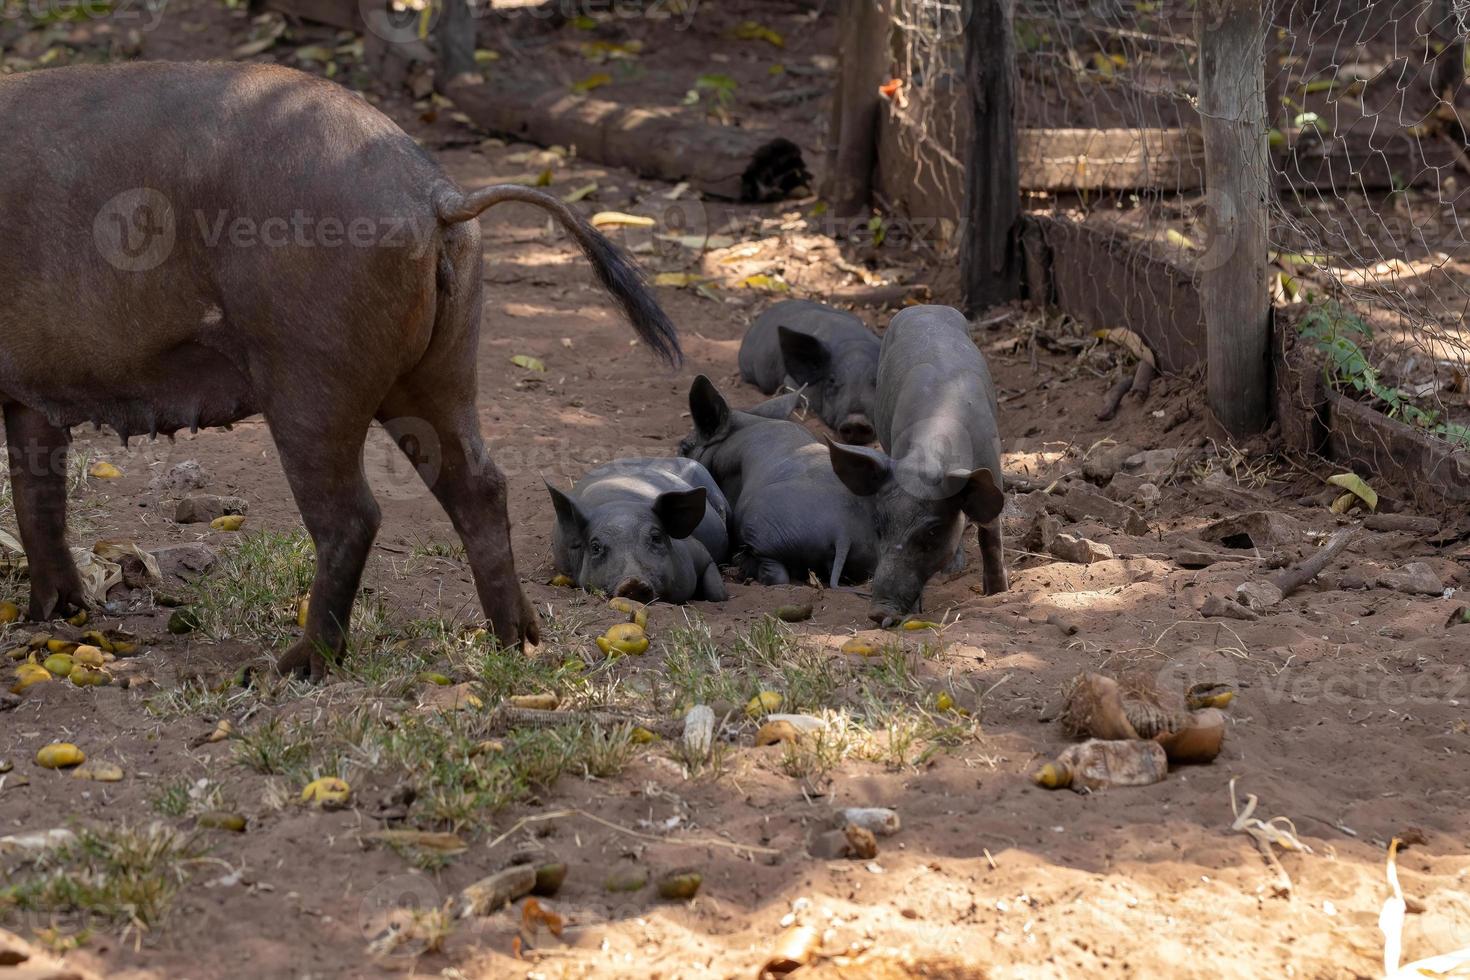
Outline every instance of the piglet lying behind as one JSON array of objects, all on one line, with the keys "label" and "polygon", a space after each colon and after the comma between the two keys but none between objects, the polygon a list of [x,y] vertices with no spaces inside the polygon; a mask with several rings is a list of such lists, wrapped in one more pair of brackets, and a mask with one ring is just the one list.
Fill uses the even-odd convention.
[{"label": "piglet lying behind", "polygon": [[999,519],[1004,504],[997,402],[986,360],[970,338],[966,318],[952,307],[913,306],[896,315],[883,338],[874,421],[883,451],[829,443],[832,467],[847,487],[875,504],[880,555],[874,576],[870,618],[884,626],[918,609],[926,582],[943,567],[962,561],[961,540],[966,517],[978,524],[985,593],[1005,592],[1007,583]]},{"label": "piglet lying behind", "polygon": [[634,458],[614,461],[589,472],[566,494],[547,484],[557,514],[552,540],[555,567],[583,588],[647,602],[657,599],[678,604],[696,598],[723,602],[727,597],[717,565],[727,557],[729,504],[705,468],[694,460],[675,458]]},{"label": "piglet lying behind", "polygon": [[813,411],[845,442],[863,444],[873,441],[872,414],[881,341],[857,316],[807,300],[786,300],[773,305],[756,318],[743,339],[738,357],[742,379],[757,386],[764,394],[771,394],[784,384],[800,386]]},{"label": "piglet lying behind", "polygon": [[824,447],[801,425],[787,420],[799,397],[793,393],[774,399],[746,412],[732,410],[708,378],[701,374],[690,389],[690,408],[696,429],[681,443],[680,453],[705,465],[733,502],[732,531],[743,574],[768,585],[804,580],[809,571],[819,573],[835,588],[841,580],[862,581],[871,573],[876,559],[871,502],[851,494],[835,476]]}]

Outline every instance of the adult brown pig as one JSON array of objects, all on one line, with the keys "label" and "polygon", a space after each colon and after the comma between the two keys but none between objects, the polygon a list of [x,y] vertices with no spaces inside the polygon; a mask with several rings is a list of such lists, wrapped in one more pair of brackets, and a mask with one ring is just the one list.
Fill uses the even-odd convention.
[{"label": "adult brown pig", "polygon": [[517,185],[462,192],[404,131],[347,89],[296,71],[258,65],[139,63],[50,69],[0,78],[0,130],[6,137],[0,176],[0,384],[16,513],[31,572],[30,618],[45,620],[86,604],[83,587],[65,543],[68,427],[87,422],[111,425],[122,437],[222,425],[263,413],[318,558],[305,633],[280,659],[279,669],[319,677],[343,648],[353,601],[381,516],[360,462],[367,429],[376,418],[391,433],[449,515],[467,550],[485,615],[500,643],[538,639],[537,619],[517,580],[510,543],[505,478],[486,453],[478,425],[476,357],[481,321],[482,255],[477,215],[500,202],[518,201],[545,209],[571,234],[647,345],[673,363],[680,357],[675,330],[648,292],[639,271],[608,241],[554,197]]}]

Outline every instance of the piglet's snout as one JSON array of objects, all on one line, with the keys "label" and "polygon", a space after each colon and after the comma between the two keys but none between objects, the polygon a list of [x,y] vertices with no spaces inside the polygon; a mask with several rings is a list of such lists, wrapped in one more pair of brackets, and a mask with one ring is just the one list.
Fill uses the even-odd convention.
[{"label": "piglet's snout", "polygon": [[652,602],[656,597],[654,589],[640,578],[630,577],[622,580],[617,586],[614,594],[618,597],[624,597],[640,602]]},{"label": "piglet's snout", "polygon": [[875,433],[870,421],[863,415],[854,414],[846,417],[838,428],[839,437],[844,443],[856,445],[865,445],[874,441]]}]

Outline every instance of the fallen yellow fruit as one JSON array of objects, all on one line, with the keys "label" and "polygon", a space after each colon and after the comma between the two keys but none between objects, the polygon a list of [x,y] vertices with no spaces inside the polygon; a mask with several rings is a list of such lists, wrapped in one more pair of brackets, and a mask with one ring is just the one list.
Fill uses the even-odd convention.
[{"label": "fallen yellow fruit", "polygon": [[655,741],[658,737],[654,732],[642,727],[634,727],[629,734],[629,741],[635,744],[647,744]]},{"label": "fallen yellow fruit", "polygon": [[79,645],[75,642],[58,639],[47,639],[44,644],[45,648],[52,653],[65,653],[69,654],[76,650]]},{"label": "fallen yellow fruit", "polygon": [[647,609],[645,604],[625,597],[616,597],[609,601],[609,607],[630,617],[630,621],[641,628],[646,628],[647,622]]},{"label": "fallen yellow fruit", "polygon": [[17,622],[21,617],[21,611],[19,607],[16,603],[8,601],[4,601],[0,603],[0,625],[5,625]]},{"label": "fallen yellow fruit", "polygon": [[77,628],[83,626],[88,622],[89,614],[87,610],[83,609],[64,621]]},{"label": "fallen yellow fruit", "polygon": [[559,697],[551,692],[541,694],[517,695],[509,698],[510,704],[514,707],[523,709],[544,710],[555,710],[559,704]]},{"label": "fallen yellow fruit", "polygon": [[118,782],[124,779],[124,771],[113,763],[93,761],[73,770],[72,774],[74,778],[86,779],[101,782]]},{"label": "fallen yellow fruit", "polygon": [[1072,778],[1070,770],[1064,765],[1057,763],[1047,763],[1038,770],[1033,777],[1034,781],[1043,788],[1054,789],[1064,788],[1070,785]]},{"label": "fallen yellow fruit", "polygon": [[932,629],[937,630],[941,628],[940,624],[929,621],[916,619],[910,619],[903,622],[901,628],[906,631],[915,631],[927,629]]},{"label": "fallen yellow fruit", "polygon": [[554,587],[569,588],[575,586],[575,581],[568,576],[563,574],[558,574],[550,580],[549,584]]},{"label": "fallen yellow fruit", "polygon": [[417,678],[420,682],[440,686],[451,686],[454,682],[448,677],[440,673],[426,671],[419,674]]},{"label": "fallen yellow fruit", "polygon": [[63,768],[79,765],[86,760],[86,755],[73,743],[52,743],[41,748],[36,755],[36,763],[44,768],[54,769]]},{"label": "fallen yellow fruit", "polygon": [[300,628],[305,628],[309,613],[310,596],[302,598],[298,605],[296,617],[296,625]]},{"label": "fallen yellow fruit", "polygon": [[72,651],[71,656],[74,663],[82,666],[101,669],[105,662],[105,657],[102,650],[97,647],[88,645],[79,645]]},{"label": "fallen yellow fruit", "polygon": [[634,622],[614,625],[601,637],[597,638],[597,646],[605,655],[642,655],[648,648],[649,642],[642,626]]},{"label": "fallen yellow fruit", "polygon": [[97,461],[89,468],[89,475],[94,478],[111,480],[120,478],[123,474],[121,470],[111,463],[104,461]]},{"label": "fallen yellow fruit", "polygon": [[935,696],[935,709],[941,712],[946,712],[951,710],[956,706],[952,697],[948,692],[941,692]]},{"label": "fallen yellow fruit", "polygon": [[211,530],[226,532],[235,532],[239,531],[245,522],[246,518],[242,515],[226,515],[215,519],[210,523]]},{"label": "fallen yellow fruit", "polygon": [[334,777],[324,777],[311,781],[301,792],[301,802],[325,809],[333,809],[345,806],[351,798],[351,789],[344,780]]},{"label": "fallen yellow fruit", "polygon": [[96,647],[105,653],[114,653],[115,649],[113,641],[100,631],[95,630],[84,633],[82,639],[85,644],[89,644]]},{"label": "fallen yellow fruit", "polygon": [[850,655],[869,657],[876,656],[879,652],[879,648],[867,641],[854,636],[844,643],[841,648],[842,653]]},{"label": "fallen yellow fruit", "polygon": [[761,691],[748,702],[745,708],[745,712],[748,717],[755,718],[778,711],[784,700],[781,694],[771,691]]},{"label": "fallen yellow fruit", "polygon": [[38,664],[27,662],[19,665],[16,670],[15,681],[11,687],[10,692],[17,695],[24,694],[28,689],[36,684],[51,680],[53,675],[44,667]]},{"label": "fallen yellow fruit", "polygon": [[102,670],[75,664],[68,677],[72,684],[79,687],[94,686],[104,686],[110,683],[112,677]]},{"label": "fallen yellow fruit", "polygon": [[43,664],[44,668],[54,676],[63,677],[70,675],[74,665],[71,655],[58,653],[48,656]]}]

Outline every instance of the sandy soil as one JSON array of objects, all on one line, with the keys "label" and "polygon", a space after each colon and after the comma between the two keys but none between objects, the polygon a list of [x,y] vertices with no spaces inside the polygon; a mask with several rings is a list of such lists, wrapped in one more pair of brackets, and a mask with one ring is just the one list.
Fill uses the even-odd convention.
[{"label": "sandy soil", "polygon": [[[1203,600],[1314,551],[1324,533],[1359,519],[1329,514],[1318,473],[1250,447],[1248,453],[1207,439],[1195,378],[1168,379],[1109,424],[1094,421],[1116,355],[1030,309],[999,310],[976,335],[1000,387],[1008,469],[1043,489],[1014,493],[1008,516],[1012,591],[979,597],[977,546],[967,541],[970,573],[930,585],[925,614],[948,623],[938,640],[903,636],[917,704],[943,689],[974,714],[950,739],[801,779],[785,774],[774,750],[752,746],[753,724],[731,726],[718,771],[691,777],[660,742],[638,751],[620,775],[602,781],[570,775],[464,830],[468,851],[427,868],[365,841],[389,792],[364,765],[354,806],[331,813],[283,800],[300,789],[238,765],[234,740],[197,744],[224,717],[244,736],[279,717],[332,718],[364,703],[367,684],[341,676],[319,690],[231,696],[225,711],[149,711],[180,686],[216,683],[262,655],[256,646],[171,636],[146,591],[91,625],[124,627],[144,638],[144,653],[118,670],[138,681],[126,690],[41,684],[0,718],[0,756],[15,765],[0,781],[0,835],[64,827],[164,824],[190,831],[192,819],[160,817],[153,800],[177,776],[213,780],[251,824],[246,834],[201,833],[208,858],[191,866],[163,924],[145,931],[84,915],[0,908],[0,926],[67,947],[69,962],[123,977],[323,976],[751,977],[787,923],[811,924],[822,936],[820,976],[1378,976],[1386,841],[1411,836],[1398,868],[1411,907],[1405,957],[1443,952],[1470,943],[1465,788],[1470,627],[1444,625],[1462,598],[1408,595],[1376,585],[1379,574],[1422,560],[1450,590],[1468,583],[1462,526],[1431,535],[1366,531],[1317,581],[1256,622],[1203,617]],[[514,547],[532,599],[579,649],[612,620],[598,601],[548,585],[551,515],[541,478],[566,483],[594,464],[622,455],[669,454],[687,427],[685,394],[695,373],[708,373],[742,405],[760,397],[737,383],[735,355],[744,325],[772,296],[731,285],[742,275],[779,272],[803,296],[855,281],[829,240],[807,231],[802,208],[736,209],[742,247],[692,254],[620,233],[654,271],[696,270],[718,279],[712,300],[686,288],[658,290],[684,334],[688,366],[671,374],[634,346],[573,251],[535,215],[510,206],[484,220],[487,292],[480,357],[482,425],[510,479]],[[1205,679],[1234,689],[1225,751],[1212,765],[1175,770],[1163,784],[1086,796],[1035,788],[1027,774],[1066,745],[1047,707],[1076,672],[1147,670],[1171,690]],[[172,523],[172,502],[149,483],[184,459],[202,464],[210,491],[249,499],[247,532],[300,527],[266,429],[259,423],[124,450],[104,434],[80,436],[78,453],[117,464],[121,480],[85,480],[77,493],[76,544],[123,537],[149,548],[198,540],[227,552],[238,537]],[[451,525],[376,434],[366,457],[385,519],[364,587],[397,622],[429,617],[471,623],[477,613],[467,565],[451,550]],[[566,887],[550,903],[569,923],[562,940],[516,951],[523,907],[462,921],[438,953],[369,948],[396,911],[436,909],[532,839],[569,864]],[[744,656],[737,642],[781,602],[812,601],[816,614],[793,629],[847,683],[874,668],[844,662],[837,644],[866,625],[861,595],[797,586],[776,590],[732,582],[728,604],[693,603],[732,665]],[[805,843],[836,806],[891,805],[904,823],[871,861],[812,858]],[[1248,836],[1232,830],[1232,782],[1239,801],[1258,796],[1257,817],[1289,816],[1312,853],[1277,853],[1294,887],[1286,896]],[[608,869],[631,860],[653,869],[698,867],[705,883],[692,903],[605,892]],[[558,194],[597,181],[594,206],[624,210],[669,189],[580,162],[549,160]],[[540,169],[534,148],[490,144],[442,150],[443,164],[466,186]],[[1054,560],[1020,547],[1033,516],[1045,509],[1116,556],[1087,566]],[[61,738],[125,769],[121,783],[90,783],[32,765],[37,747]],[[1140,510],[1147,534],[1101,519],[1067,519],[1064,500],[1099,484]],[[661,671],[659,635],[679,614],[657,610],[649,656],[598,668],[601,683],[637,682]],[[1179,449],[1179,463],[1156,474],[1157,500],[1114,471],[1143,449]],[[1260,511],[1272,516],[1244,549],[1196,541],[1219,518]],[[465,136],[447,117],[428,126],[401,105],[394,112],[431,146]],[[914,254],[878,255],[879,269],[901,277],[931,273]],[[1201,570],[1175,560],[1185,546],[1227,557]],[[543,359],[544,375],[511,365],[516,353]]]}]

